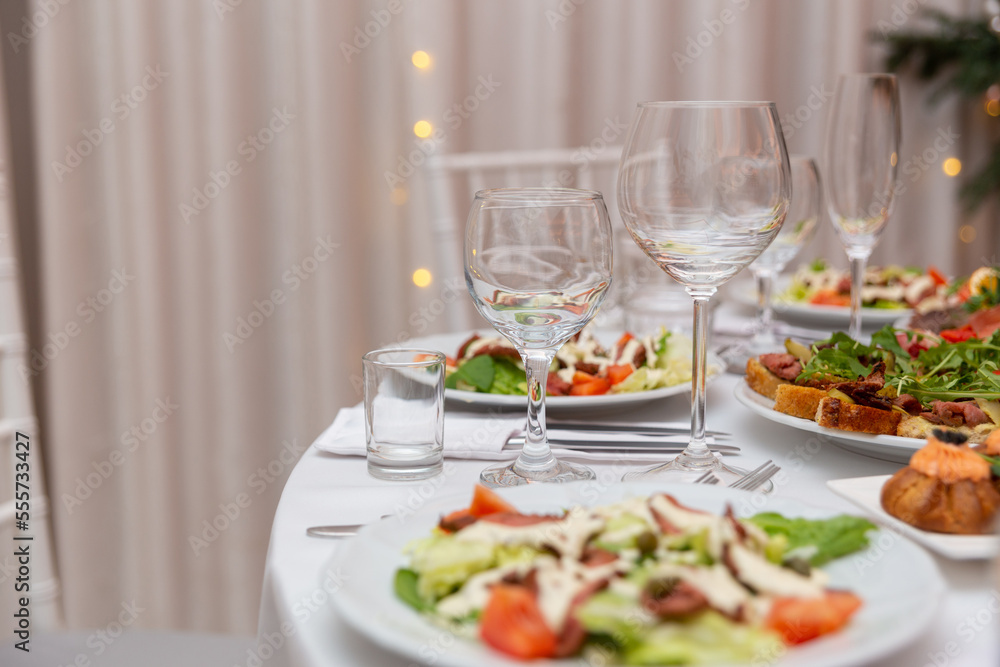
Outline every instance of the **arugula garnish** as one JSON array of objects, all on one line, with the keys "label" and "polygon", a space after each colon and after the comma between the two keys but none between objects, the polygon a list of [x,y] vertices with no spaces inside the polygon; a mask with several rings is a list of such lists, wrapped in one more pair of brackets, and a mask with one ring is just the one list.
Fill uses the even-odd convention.
[{"label": "arugula garnish", "polygon": [[[868,375],[879,359],[886,362],[886,385],[894,387],[899,394],[908,393],[927,406],[935,400],[948,401],[963,398],[1000,399],[1000,376],[995,373],[1000,363],[1000,329],[987,340],[972,339],[954,343],[934,340],[935,345],[921,350],[915,359],[909,354],[910,347],[927,337],[914,331],[900,330],[887,326],[872,335],[872,345],[864,345],[839,332],[828,339],[812,344],[814,355],[799,376],[799,380],[840,378],[849,381]],[[904,334],[905,342],[901,343],[897,337],[898,332]]]}]

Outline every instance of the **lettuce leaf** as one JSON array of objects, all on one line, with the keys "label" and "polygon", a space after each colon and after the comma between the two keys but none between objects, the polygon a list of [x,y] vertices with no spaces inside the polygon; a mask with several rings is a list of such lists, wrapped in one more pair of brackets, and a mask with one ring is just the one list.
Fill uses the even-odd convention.
[{"label": "lettuce leaf", "polygon": [[829,519],[815,520],[800,518],[788,518],[776,513],[763,513],[752,516],[749,520],[762,529],[770,536],[784,536],[788,543],[788,551],[811,552],[809,563],[814,566],[820,566],[830,561],[864,549],[869,545],[867,533],[877,528],[874,524],[865,519],[848,515],[840,515]]}]

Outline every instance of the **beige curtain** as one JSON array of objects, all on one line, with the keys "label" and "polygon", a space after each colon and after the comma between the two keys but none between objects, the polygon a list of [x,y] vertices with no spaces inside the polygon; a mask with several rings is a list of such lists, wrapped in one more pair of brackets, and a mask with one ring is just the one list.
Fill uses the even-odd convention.
[{"label": "beige curtain", "polygon": [[[142,608],[138,625],[249,633],[254,627],[272,512],[292,462],[342,406],[357,402],[358,357],[369,348],[443,327],[431,306],[455,284],[438,274],[427,288],[415,288],[410,276],[418,267],[436,271],[417,152],[585,146],[603,135],[619,142],[635,102],[644,99],[748,98],[777,100],[793,151],[819,155],[827,103],[838,71],[880,70],[879,52],[867,35],[897,10],[889,1],[712,0],[695,2],[379,0],[360,2],[265,0],[80,0],[62,6],[18,46],[30,53],[30,99],[9,101],[32,108],[36,219],[21,221],[38,239],[38,261],[30,269],[38,325],[31,338],[35,350],[74,324],[77,332],[40,371],[52,510],[67,620],[74,627],[103,625],[133,600]],[[975,251],[957,239],[956,182],[942,174],[938,163],[906,191],[876,259],[936,263],[945,270],[969,269],[983,249],[997,246],[997,229],[982,217]],[[904,83],[904,158],[923,152],[949,126],[963,134],[951,150],[960,155],[976,143],[953,104],[929,112],[915,83]],[[412,125],[423,118],[440,131],[429,144],[416,141]],[[431,54],[432,67],[419,71],[409,60],[418,48]],[[813,250],[835,256],[833,236],[824,232]],[[23,23],[7,19],[2,33],[21,31]]]}]

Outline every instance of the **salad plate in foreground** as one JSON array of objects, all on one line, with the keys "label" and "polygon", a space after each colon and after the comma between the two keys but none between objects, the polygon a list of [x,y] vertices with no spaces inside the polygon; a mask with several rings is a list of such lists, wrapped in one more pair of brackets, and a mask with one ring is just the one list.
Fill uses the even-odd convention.
[{"label": "salad plate in foreground", "polygon": [[929,532],[912,526],[889,515],[882,507],[880,498],[883,486],[890,479],[889,475],[830,480],[826,484],[833,492],[849,501],[864,511],[878,523],[888,527],[894,532],[903,535],[948,558],[956,560],[990,559],[1000,554],[1000,538],[990,535],[960,535]]},{"label": "salad plate in foreground", "polygon": [[[574,657],[544,662],[549,665],[581,665],[581,656],[602,664],[691,664],[692,659],[704,664],[772,664],[784,667],[817,667],[868,663],[912,642],[931,621],[944,587],[933,559],[909,541],[879,531],[867,532],[868,548],[857,543],[858,521],[784,497],[766,497],[762,506],[752,494],[711,486],[634,484],[602,486],[587,482],[562,485],[535,485],[501,490],[496,510],[503,517],[458,528],[465,514],[477,510],[477,495],[469,506],[469,494],[438,499],[405,518],[393,517],[365,527],[355,539],[342,545],[324,569],[342,572],[344,585],[332,599],[343,621],[375,643],[412,659],[429,660],[441,665],[495,667],[525,663],[508,655],[541,656],[507,640],[536,637],[526,645],[554,650],[546,629],[567,601],[557,594],[559,578],[530,572],[559,562],[548,552],[502,540],[474,539],[457,552],[441,542],[449,537],[438,528],[443,517],[456,523],[454,537],[478,526],[477,534],[501,533],[511,523],[529,524],[521,513],[566,515],[592,524],[586,534],[602,541],[593,554],[605,563],[578,562],[570,568],[589,578],[599,568],[617,567],[605,558],[619,541],[616,559],[683,573],[663,580],[669,589],[655,596],[659,621],[645,617],[655,608],[620,606],[639,579],[608,586],[574,614],[586,627],[606,629],[606,646],[597,632]],[[782,565],[745,566],[745,576],[758,576],[759,587],[792,593],[782,586],[820,586],[815,602],[854,600],[855,604],[840,608],[838,630],[792,647],[785,644],[806,626],[777,622],[795,595],[767,600],[722,573],[727,567],[707,556],[730,543],[712,541],[722,534],[709,526],[744,526],[745,534],[730,545],[729,558],[748,558],[744,550],[760,540]],[[706,522],[706,530],[653,536],[632,531],[635,517],[619,516],[618,510],[667,497],[684,508],[679,515]],[[847,520],[855,529],[854,553],[811,567],[808,560],[822,552],[833,558],[832,544],[790,550],[799,519],[811,525]],[[755,616],[739,611],[730,618],[706,608],[690,590],[698,576],[714,607],[751,597],[765,605],[757,611],[769,619],[764,631],[734,620]],[[563,525],[549,535],[565,558],[591,552],[570,547],[580,536]],[[687,602],[699,602],[701,611],[669,624],[670,606],[682,592]],[[499,572],[503,590],[486,590],[481,584],[497,570],[498,549],[512,559],[507,572]],[[478,588],[490,598],[486,607],[455,622],[444,622],[441,617],[475,609]],[[529,612],[530,623],[521,615],[497,615],[509,603]],[[610,645],[636,631],[644,633],[635,645],[626,638],[624,652]],[[521,607],[517,597],[530,597],[531,586],[537,587],[537,607]],[[745,517],[767,511],[766,523],[748,527]],[[871,557],[882,541],[893,538],[893,548]],[[513,622],[510,631],[497,631],[497,619]],[[534,523],[541,536],[555,523]],[[489,563],[469,559],[477,547]],[[792,556],[805,559],[792,574]],[[519,559],[540,559],[522,569]],[[674,556],[661,563],[664,550],[674,550]],[[741,518],[724,518],[728,506]]]}]

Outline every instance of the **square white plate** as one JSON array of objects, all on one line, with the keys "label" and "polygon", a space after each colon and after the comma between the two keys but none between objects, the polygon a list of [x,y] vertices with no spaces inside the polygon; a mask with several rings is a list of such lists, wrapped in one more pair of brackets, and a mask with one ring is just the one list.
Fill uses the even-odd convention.
[{"label": "square white plate", "polygon": [[925,531],[909,525],[893,517],[883,510],[880,500],[881,490],[890,475],[829,480],[826,485],[834,492],[861,508],[880,524],[919,543],[929,549],[948,558],[958,560],[989,559],[1000,555],[1000,539],[991,535],[952,535]]}]

